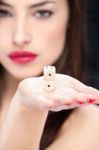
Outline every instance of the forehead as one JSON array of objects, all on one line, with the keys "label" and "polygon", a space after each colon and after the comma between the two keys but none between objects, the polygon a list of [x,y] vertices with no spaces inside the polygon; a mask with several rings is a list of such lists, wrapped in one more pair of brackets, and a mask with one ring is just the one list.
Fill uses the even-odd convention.
[{"label": "forehead", "polygon": [[43,3],[47,4],[50,3],[48,4],[55,3],[59,3],[59,4],[63,2],[64,1],[66,0],[0,0],[1,5],[3,2],[5,4],[9,4],[13,6],[13,5],[17,5],[15,6],[20,5],[25,5],[23,6],[34,5],[32,4],[36,5],[35,4]]}]

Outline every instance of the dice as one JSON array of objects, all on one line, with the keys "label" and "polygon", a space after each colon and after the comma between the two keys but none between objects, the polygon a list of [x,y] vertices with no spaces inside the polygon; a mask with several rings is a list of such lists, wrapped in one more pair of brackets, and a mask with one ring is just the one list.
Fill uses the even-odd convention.
[{"label": "dice", "polygon": [[53,66],[45,66],[44,69],[44,90],[47,91],[53,91],[55,88],[55,78],[56,68]]},{"label": "dice", "polygon": [[44,69],[44,80],[54,81],[55,80],[55,76],[56,70],[54,66],[45,66]]},{"label": "dice", "polygon": [[53,91],[55,89],[55,85],[54,81],[50,81],[44,80],[44,91]]}]

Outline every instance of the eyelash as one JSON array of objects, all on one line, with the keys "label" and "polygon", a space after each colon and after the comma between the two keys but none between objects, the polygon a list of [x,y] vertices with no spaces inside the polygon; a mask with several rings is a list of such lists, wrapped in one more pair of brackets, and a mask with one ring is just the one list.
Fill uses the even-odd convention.
[{"label": "eyelash", "polygon": [[7,17],[13,16],[12,15],[9,11],[1,9],[0,10],[0,18]]},{"label": "eyelash", "polygon": [[[40,10],[36,11],[34,14],[33,12],[33,16],[39,19],[46,19],[52,16],[53,14],[53,12],[49,10]],[[9,11],[1,9],[0,10],[0,18],[7,17],[11,17],[12,15]]]},{"label": "eyelash", "polygon": [[48,10],[39,10],[32,15],[37,17],[36,18],[42,19],[46,19],[52,16],[53,14],[53,12]]}]

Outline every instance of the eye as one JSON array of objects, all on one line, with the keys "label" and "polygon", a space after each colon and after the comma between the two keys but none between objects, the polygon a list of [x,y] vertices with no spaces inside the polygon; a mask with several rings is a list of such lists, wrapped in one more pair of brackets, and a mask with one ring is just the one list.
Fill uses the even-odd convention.
[{"label": "eye", "polygon": [[12,16],[10,12],[6,10],[2,9],[0,9],[0,17],[2,18],[3,17],[7,17]]},{"label": "eye", "polygon": [[52,16],[53,12],[52,11],[44,10],[40,10],[36,12],[35,15],[37,18],[41,18],[42,19],[47,18]]}]

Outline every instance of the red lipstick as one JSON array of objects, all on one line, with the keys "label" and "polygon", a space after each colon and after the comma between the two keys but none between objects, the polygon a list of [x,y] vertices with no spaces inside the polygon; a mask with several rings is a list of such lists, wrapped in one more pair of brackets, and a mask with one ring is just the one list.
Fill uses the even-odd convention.
[{"label": "red lipstick", "polygon": [[20,64],[25,64],[35,60],[36,59],[38,55],[32,52],[26,51],[20,50],[22,51],[15,51],[9,54],[8,57],[14,62]]}]

